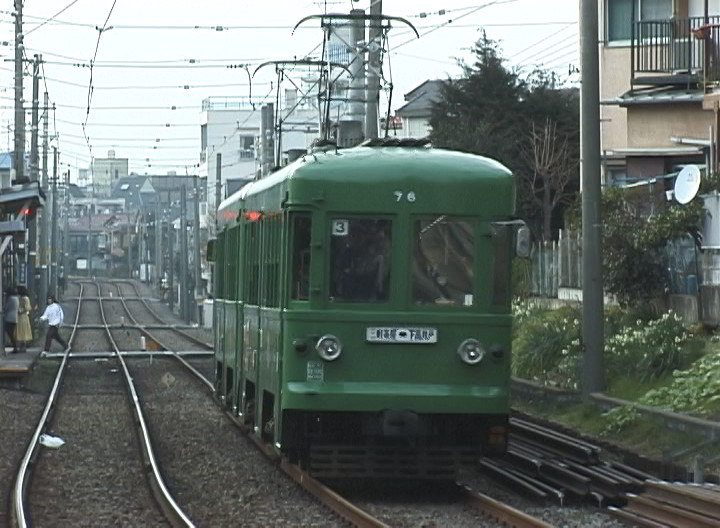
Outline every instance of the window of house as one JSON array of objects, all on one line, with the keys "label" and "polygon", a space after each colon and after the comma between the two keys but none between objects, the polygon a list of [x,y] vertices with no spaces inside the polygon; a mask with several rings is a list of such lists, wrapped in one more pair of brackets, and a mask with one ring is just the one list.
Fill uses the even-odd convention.
[{"label": "window of house", "polygon": [[607,167],[606,172],[606,185],[609,187],[624,185],[627,181],[627,171],[626,167],[622,166],[623,167]]},{"label": "window of house", "polygon": [[635,2],[635,18],[640,21],[657,20],[669,20],[672,16],[672,0],[607,0],[607,11],[606,15],[607,25],[607,37],[608,41],[622,41],[631,39],[631,26],[633,14],[633,2]]}]

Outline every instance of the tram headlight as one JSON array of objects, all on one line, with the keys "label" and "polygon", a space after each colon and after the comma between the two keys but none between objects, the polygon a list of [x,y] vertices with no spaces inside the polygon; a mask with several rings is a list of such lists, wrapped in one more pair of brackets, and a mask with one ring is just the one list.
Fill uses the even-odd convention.
[{"label": "tram headlight", "polygon": [[316,343],[315,347],[320,357],[327,361],[334,361],[342,354],[342,344],[336,336],[328,334],[321,337]]},{"label": "tram headlight", "polygon": [[470,365],[478,364],[484,357],[485,351],[478,339],[470,338],[463,341],[458,347],[457,352],[462,361]]}]

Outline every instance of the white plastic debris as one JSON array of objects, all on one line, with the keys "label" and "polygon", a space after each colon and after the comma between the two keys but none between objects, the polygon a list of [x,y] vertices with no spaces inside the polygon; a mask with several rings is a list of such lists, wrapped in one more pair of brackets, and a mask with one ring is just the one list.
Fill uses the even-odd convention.
[{"label": "white plastic debris", "polygon": [[40,435],[39,442],[44,446],[52,448],[58,448],[66,442],[61,438],[57,437],[46,434]]}]

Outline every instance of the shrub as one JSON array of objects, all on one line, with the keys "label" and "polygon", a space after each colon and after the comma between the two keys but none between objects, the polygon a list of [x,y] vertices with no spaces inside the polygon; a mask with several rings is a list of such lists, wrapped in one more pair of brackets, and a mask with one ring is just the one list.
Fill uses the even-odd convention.
[{"label": "shrub", "polygon": [[568,373],[568,369],[573,369],[574,361],[568,359],[580,356],[581,328],[580,320],[581,316],[579,309],[566,307],[562,309],[536,313],[530,318],[528,313],[524,313],[516,328],[516,337],[513,343],[513,373],[517,376],[540,381],[548,384],[564,386],[575,386],[576,372]]},{"label": "shrub", "polygon": [[659,378],[678,368],[681,364],[683,347],[692,336],[685,328],[682,320],[676,313],[669,311],[657,319],[646,322],[641,319],[637,319],[634,325],[626,327],[616,334],[606,339],[605,345],[607,370],[610,377],[625,376],[631,372],[636,373],[640,381],[646,381]]},{"label": "shrub", "polygon": [[[512,370],[514,375],[542,382],[547,385],[559,386],[575,389],[579,387],[583,356],[581,314],[580,310],[568,307],[552,311],[540,311],[526,302],[514,303],[513,310],[515,317]],[[606,313],[605,365],[609,380],[637,375],[638,381],[644,382],[665,376],[681,366],[684,352],[692,335],[684,326],[682,319],[675,313],[669,312],[657,319],[647,319],[648,313],[611,308]],[[631,314],[638,318],[631,322],[629,318]]]}]

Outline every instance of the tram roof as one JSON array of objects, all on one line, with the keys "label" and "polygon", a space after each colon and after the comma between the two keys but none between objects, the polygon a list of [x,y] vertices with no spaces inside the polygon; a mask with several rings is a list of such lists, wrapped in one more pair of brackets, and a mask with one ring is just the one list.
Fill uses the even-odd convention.
[{"label": "tram roof", "polygon": [[461,180],[494,179],[502,180],[512,177],[510,170],[500,163],[492,159],[477,155],[441,149],[418,147],[373,147],[362,146],[352,148],[309,153],[289,165],[262,179],[249,183],[223,201],[218,210],[237,207],[236,203],[275,186],[286,180],[292,180],[297,178],[313,180],[317,179],[341,181],[351,175],[354,182],[379,179],[386,181],[395,173],[399,179],[405,179],[408,174],[424,175],[430,178],[460,178]]}]

